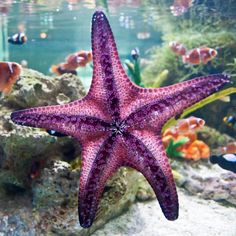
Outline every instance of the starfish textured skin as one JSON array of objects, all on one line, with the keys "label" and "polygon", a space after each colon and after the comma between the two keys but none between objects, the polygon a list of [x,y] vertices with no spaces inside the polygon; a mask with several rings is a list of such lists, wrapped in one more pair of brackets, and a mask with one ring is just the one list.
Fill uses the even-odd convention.
[{"label": "starfish textured skin", "polygon": [[155,193],[165,217],[169,220],[174,220],[178,218],[178,199],[174,180],[161,138],[161,129],[167,120],[182,113],[183,110],[217,91],[230,80],[228,76],[220,74],[200,77],[170,86],[154,89],[140,88],[130,81],[123,68],[119,58],[114,38],[108,20],[102,11],[96,11],[93,16],[92,23],[93,78],[89,92],[84,98],[64,105],[60,105],[32,108],[13,112],[10,117],[16,124],[49,129],[75,137],[82,146],[82,171],[80,179],[78,202],[79,219],[81,226],[86,228],[91,226],[96,214],[100,198],[104,189],[107,179],[122,166],[132,167],[142,173],[152,187]]}]

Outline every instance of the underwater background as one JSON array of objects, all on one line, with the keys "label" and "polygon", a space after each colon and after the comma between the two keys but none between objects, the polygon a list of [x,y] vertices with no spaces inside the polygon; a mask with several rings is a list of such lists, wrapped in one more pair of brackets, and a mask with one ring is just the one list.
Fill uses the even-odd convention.
[{"label": "underwater background", "polygon": [[[21,65],[22,70],[9,93],[1,92],[0,104],[0,235],[92,235],[96,236],[111,235],[117,236],[136,235],[170,236],[211,235],[236,236],[236,138],[236,90],[235,86],[236,76],[236,0],[230,0],[141,0],[104,1],[86,0],[25,1],[0,0],[0,62],[16,62]],[[68,62],[68,55],[78,53],[91,51],[91,21],[93,13],[98,9],[104,11],[108,18],[115,38],[120,58],[128,75],[134,83],[145,88],[155,88],[170,85],[200,76],[219,73],[225,73],[231,76],[231,82],[227,87],[184,111],[180,116],[169,120],[162,130],[162,139],[172,168],[178,191],[180,208],[179,219],[170,223],[164,218],[153,191],[141,174],[128,168],[122,168],[110,179],[105,188],[95,221],[91,228],[85,230],[79,225],[77,209],[78,184],[81,171],[81,151],[77,141],[70,137],[52,133],[47,130],[18,126],[10,120],[10,112],[31,107],[67,103],[85,96],[90,86],[93,69],[92,60],[87,60],[83,66],[79,65],[68,73],[59,73],[52,70],[54,64],[58,68]],[[18,45],[8,42],[17,33],[24,33],[27,37],[27,42]],[[7,80],[5,70],[0,63],[0,81]],[[226,164],[214,164],[213,157],[221,158]],[[225,154],[231,154],[230,158],[223,159]],[[211,54],[214,49],[217,55]],[[207,55],[207,61],[202,60]]]}]

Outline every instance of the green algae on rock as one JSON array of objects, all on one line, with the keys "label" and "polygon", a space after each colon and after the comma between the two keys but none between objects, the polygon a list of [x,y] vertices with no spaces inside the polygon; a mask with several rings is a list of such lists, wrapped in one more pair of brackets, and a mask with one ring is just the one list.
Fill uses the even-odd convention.
[{"label": "green algae on rock", "polygon": [[85,95],[85,90],[79,78],[72,74],[64,74],[60,76],[54,77],[50,77],[31,69],[23,69],[20,76],[20,80],[14,85],[12,93],[5,96],[3,102],[7,104],[18,108],[22,108],[38,106],[58,104],[62,104],[73,101],[82,97]]}]

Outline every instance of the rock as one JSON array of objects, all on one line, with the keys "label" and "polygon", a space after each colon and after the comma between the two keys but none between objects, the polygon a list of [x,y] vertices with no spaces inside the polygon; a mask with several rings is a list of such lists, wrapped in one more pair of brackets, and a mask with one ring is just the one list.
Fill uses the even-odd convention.
[{"label": "rock", "polygon": [[225,236],[235,236],[236,228],[235,222],[236,212],[236,208],[232,207],[225,207],[220,205],[214,201],[200,199],[194,196],[188,196],[185,192],[177,188],[178,192],[180,205],[179,218],[174,221],[170,221],[166,220],[157,201],[152,201],[144,203],[136,203],[130,208],[128,212],[117,218],[110,221],[101,229],[96,231],[92,236],[108,236],[112,235],[117,236],[185,236],[193,236],[197,235],[206,236],[212,235]]},{"label": "rock", "polygon": [[[89,235],[97,229],[104,225],[108,220],[115,217],[128,209],[135,199],[137,188],[136,181],[138,173],[134,171],[123,168],[118,171],[107,184],[98,211],[94,224],[88,229],[84,229],[79,226],[77,207],[78,205],[78,182],[80,173],[80,169],[72,170],[68,163],[61,161],[55,161],[48,167],[43,170],[40,177],[33,183],[32,190],[32,202],[31,204],[29,196],[19,197],[17,201],[7,198],[4,203],[0,205],[0,225],[4,223],[4,227],[0,229],[0,233],[12,232],[12,235],[43,235],[47,234],[54,235],[73,235],[84,236]],[[21,234],[21,232],[30,228],[29,233]],[[9,224],[10,219],[14,219],[13,227]]]},{"label": "rock", "polygon": [[[56,235],[72,235],[85,236],[89,235],[97,229],[102,227],[105,224],[111,219],[119,215],[128,209],[130,205],[134,202],[138,186],[135,184],[137,177],[138,173],[134,171],[130,170],[126,168],[122,168],[109,180],[105,188],[103,195],[97,214],[96,219],[92,226],[88,229],[82,229],[79,225],[78,219],[77,204],[77,190],[76,195],[72,197],[73,208],[69,211],[66,212],[64,217],[60,216],[57,223],[53,223],[51,230]],[[54,214],[56,217],[58,215]]]},{"label": "rock", "polygon": [[[175,159],[171,158],[171,164],[177,186],[184,188],[189,194],[196,195],[202,198],[207,199],[212,199],[216,201],[221,201],[222,204],[228,204],[236,206],[236,178],[236,174],[225,170],[216,165],[211,164],[208,159],[204,160],[195,161],[180,159]],[[235,142],[235,139],[225,134],[221,134],[215,129],[205,126],[198,131],[198,138],[205,141],[209,145],[211,149],[211,153],[218,155],[219,153],[218,147],[226,145],[229,142]]]},{"label": "rock", "polygon": [[146,179],[139,173],[140,176],[139,177],[137,180],[138,182],[138,190],[136,196],[136,200],[138,201],[142,201],[140,202],[151,200],[156,198],[155,194],[151,187],[148,183]]},{"label": "rock", "polygon": [[236,174],[228,171],[224,170],[218,166],[210,164],[209,162],[203,161],[193,162],[195,161],[179,161],[175,160],[173,165],[175,169],[180,173],[183,178],[181,182],[176,181],[177,186],[184,188],[189,194],[196,195],[202,198],[206,199],[210,199],[223,202],[221,203],[230,204],[236,206]]},{"label": "rock", "polygon": [[221,146],[225,146],[227,143],[232,142],[235,140],[227,134],[223,134],[216,130],[216,129],[208,127],[209,126],[203,126],[202,128],[197,131],[199,141],[200,140],[202,140],[208,144],[211,148],[211,149],[215,149]]},{"label": "rock", "polygon": [[39,209],[43,207],[46,208],[63,204],[70,204],[70,199],[77,196],[77,186],[80,173],[79,171],[71,171],[71,166],[67,162],[59,161],[54,161],[50,166],[43,169],[39,178],[34,181],[32,188],[33,200],[33,206]]},{"label": "rock", "polygon": [[[40,162],[45,164],[52,159],[66,159],[69,157],[70,161],[77,156],[79,152],[79,146],[76,141],[68,137],[62,138],[58,138],[51,136],[41,129],[19,126],[14,124],[10,119],[11,112],[20,108],[27,108],[33,106],[56,104],[60,104],[78,99],[85,95],[85,92],[79,78],[69,74],[54,78],[46,76],[36,71],[28,69],[23,69],[20,80],[14,86],[13,92],[0,98],[0,169],[12,177],[2,179],[0,175],[0,189],[4,190],[4,187],[8,186],[12,189],[17,189],[20,187],[25,188],[31,184],[31,180],[29,177],[32,166]],[[17,108],[13,109],[12,106]]]},{"label": "rock", "polygon": [[[61,138],[51,136],[41,129],[19,126],[12,123],[10,119],[10,113],[16,109],[55,104],[61,104],[78,99],[86,94],[79,79],[73,75],[65,75],[58,77],[52,78],[32,70],[24,69],[20,79],[15,85],[12,93],[1,97],[0,102],[0,214],[0,235],[23,235],[27,236],[36,235],[89,235],[98,228],[102,226],[109,220],[125,211],[133,203],[138,188],[137,179],[139,175],[137,172],[124,168],[120,169],[107,184],[98,211],[96,219],[92,227],[86,230],[81,228],[79,224],[77,208],[78,204],[78,184],[80,173],[80,148],[78,142],[69,137]],[[72,162],[71,166],[68,162]]]},{"label": "rock", "polygon": [[24,68],[21,74],[20,78],[14,86],[13,91],[9,94],[4,96],[3,101],[6,105],[15,107],[16,108],[26,108],[38,106],[52,105],[61,104],[67,103],[78,99],[82,97],[86,94],[81,82],[77,76],[70,74],[64,74],[60,76],[55,77],[51,77],[43,75],[43,74],[33,70]]},{"label": "rock", "polygon": [[[64,159],[64,155],[61,150],[68,145],[73,147],[75,141],[68,137],[64,138],[57,138],[49,135],[44,131],[37,129],[15,125],[8,120],[9,124],[8,125],[12,131],[8,131],[2,127],[0,127],[0,166],[2,170],[6,170],[14,175],[18,182],[22,183],[22,186],[28,186],[30,181],[29,177],[32,165],[37,161],[47,162],[54,158],[60,159]],[[0,179],[0,185],[1,183],[1,177]],[[9,181],[8,184],[12,184]]]}]

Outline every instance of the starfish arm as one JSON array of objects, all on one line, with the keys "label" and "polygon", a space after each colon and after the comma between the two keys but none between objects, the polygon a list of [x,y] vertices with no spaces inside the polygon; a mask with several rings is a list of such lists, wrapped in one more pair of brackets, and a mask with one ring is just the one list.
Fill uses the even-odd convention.
[{"label": "starfish arm", "polygon": [[[86,146],[83,146],[82,151],[83,164],[82,169],[82,174],[80,178],[80,184],[78,204],[78,209],[80,222],[81,226],[85,228],[90,227],[95,217],[99,202],[99,198],[100,198],[104,189],[107,179],[120,167],[121,161],[123,157],[122,152],[122,143],[120,137],[115,137],[111,135],[111,136],[106,139],[102,138],[86,142]],[[97,152],[97,147],[100,147],[98,151]]]},{"label": "starfish arm", "polygon": [[147,132],[136,132],[135,135],[131,134],[127,134],[124,138],[129,152],[129,156],[125,159],[125,164],[141,172],[153,188],[162,210],[165,216],[169,220],[174,220],[178,218],[178,198],[175,185],[172,174],[170,165],[167,158],[160,136],[156,136],[151,130]]},{"label": "starfish arm", "polygon": [[99,100],[106,104],[109,113],[112,119],[117,120],[119,119],[122,111],[120,110],[124,103],[126,103],[128,98],[132,92],[131,91],[135,86],[129,79],[126,74],[123,68],[119,58],[118,53],[113,35],[108,21],[106,17],[103,12],[98,11],[93,15],[92,26],[92,42],[93,64],[94,67],[93,72],[93,77],[91,87],[89,91],[88,96],[95,100]]},{"label": "starfish arm", "polygon": [[150,126],[159,131],[166,121],[172,117],[180,115],[184,109],[191,106],[196,103],[210,95],[216,92],[221,88],[227,83],[229,82],[229,77],[226,75],[219,74],[209,76],[196,78],[191,80],[174,85],[162,88],[155,90],[149,94],[148,92],[144,102],[144,98],[142,103],[146,104],[130,114],[125,120],[126,126],[136,129],[143,128],[147,126]]},{"label": "starfish arm", "polygon": [[98,118],[91,116],[82,115],[78,114],[70,114],[66,113],[66,109],[63,109],[63,106],[47,106],[49,107],[44,107],[32,108],[18,111],[11,113],[11,119],[17,124],[28,126],[53,130],[69,135],[79,138],[81,133],[102,132],[109,130],[109,124],[102,120]]}]

